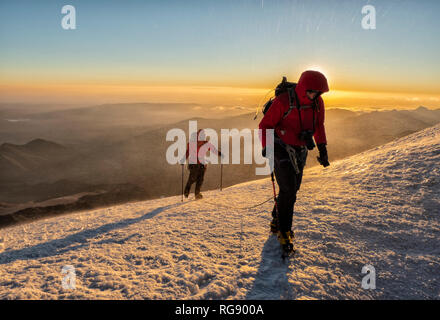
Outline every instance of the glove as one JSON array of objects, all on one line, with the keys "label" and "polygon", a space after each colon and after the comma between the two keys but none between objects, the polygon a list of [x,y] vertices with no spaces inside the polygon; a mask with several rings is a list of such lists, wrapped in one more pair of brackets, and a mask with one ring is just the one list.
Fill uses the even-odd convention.
[{"label": "glove", "polygon": [[328,160],[328,155],[327,151],[326,144],[322,143],[317,145],[319,152],[319,157],[317,157],[318,162],[324,167],[326,167],[330,165],[329,161]]},{"label": "glove", "polygon": [[262,150],[262,156],[265,157],[266,157],[266,148],[265,146]]}]

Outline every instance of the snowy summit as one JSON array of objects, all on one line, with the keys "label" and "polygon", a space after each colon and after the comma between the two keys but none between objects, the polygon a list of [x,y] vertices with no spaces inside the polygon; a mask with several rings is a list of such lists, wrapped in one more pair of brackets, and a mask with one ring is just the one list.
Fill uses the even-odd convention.
[{"label": "snowy summit", "polygon": [[[21,299],[331,299],[440,299],[440,167],[440,124],[346,159],[334,162],[330,167],[306,169],[294,215],[297,254],[288,261],[281,261],[279,243],[269,231],[273,202],[250,208],[272,196],[271,181],[266,179],[236,185],[226,189],[204,192],[204,200],[180,202],[180,196],[127,204],[51,218],[0,230],[0,298]],[[374,266],[376,273],[376,289],[362,289],[362,267],[368,264]],[[76,276],[75,289],[63,289],[61,269],[72,265]]]}]

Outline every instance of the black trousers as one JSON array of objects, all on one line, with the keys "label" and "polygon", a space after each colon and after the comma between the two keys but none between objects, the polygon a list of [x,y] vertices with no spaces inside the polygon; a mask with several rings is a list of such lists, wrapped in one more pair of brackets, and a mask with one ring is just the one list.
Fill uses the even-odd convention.
[{"label": "black trousers", "polygon": [[188,168],[190,170],[190,174],[186,185],[184,193],[189,194],[191,187],[194,182],[196,183],[195,189],[195,193],[196,195],[200,193],[201,187],[203,182],[204,176],[206,170],[206,166],[202,164],[190,164],[189,163]]},{"label": "black trousers", "polygon": [[[294,147],[296,153],[296,157],[299,170],[299,173],[296,173],[295,169],[285,148],[282,144],[274,143],[274,171],[277,183],[279,187],[279,192],[277,198],[277,205],[279,216],[279,223],[280,231],[287,232],[291,230],[294,209],[294,205],[296,201],[296,196],[297,192],[300,188],[303,174],[303,170],[306,162],[307,154],[307,149],[304,147]],[[272,217],[276,218],[276,207],[274,206],[272,213]]]}]

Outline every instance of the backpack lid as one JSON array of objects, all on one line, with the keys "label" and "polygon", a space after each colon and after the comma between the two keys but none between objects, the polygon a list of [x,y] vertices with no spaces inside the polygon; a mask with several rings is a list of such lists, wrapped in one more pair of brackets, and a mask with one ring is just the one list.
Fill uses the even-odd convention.
[{"label": "backpack lid", "polygon": [[286,77],[284,75],[283,77],[282,82],[278,84],[275,90],[275,96],[279,96],[280,94],[284,93],[289,89],[295,89],[296,85],[297,85],[296,83],[288,82]]}]

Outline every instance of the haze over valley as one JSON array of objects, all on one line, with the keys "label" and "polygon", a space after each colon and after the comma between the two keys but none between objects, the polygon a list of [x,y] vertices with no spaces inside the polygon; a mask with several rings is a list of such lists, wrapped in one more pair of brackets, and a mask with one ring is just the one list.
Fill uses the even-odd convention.
[{"label": "haze over valley", "polygon": [[[20,213],[25,219],[38,217],[48,212],[60,213],[137,200],[149,199],[180,194],[181,190],[181,166],[167,164],[165,157],[166,151],[172,142],[165,141],[166,133],[173,128],[180,128],[188,132],[188,120],[197,120],[198,128],[211,128],[216,130],[220,137],[220,129],[257,129],[261,115],[254,121],[254,113],[245,108],[221,108],[196,104],[137,103],[74,107],[70,106],[18,105],[0,104],[0,176],[0,213],[5,224],[17,223],[19,214],[12,219],[13,213]],[[326,126],[330,162],[355,154],[420,130],[440,122],[440,111],[420,107],[413,110],[401,110],[362,112],[335,108],[326,110]],[[223,187],[265,177],[255,175],[255,165],[223,165]],[[220,188],[220,165],[209,164],[202,191]],[[309,153],[307,167],[317,165],[317,154],[315,150]],[[189,173],[185,169],[185,179]],[[243,139],[241,154],[243,158]]]}]

